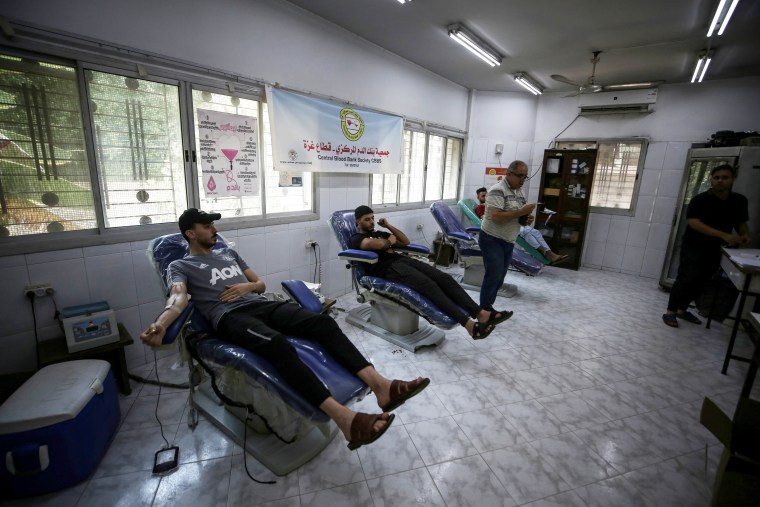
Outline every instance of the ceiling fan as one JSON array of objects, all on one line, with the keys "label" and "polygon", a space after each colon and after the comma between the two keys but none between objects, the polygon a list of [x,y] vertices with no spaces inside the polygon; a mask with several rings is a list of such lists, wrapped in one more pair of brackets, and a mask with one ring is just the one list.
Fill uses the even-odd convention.
[{"label": "ceiling fan", "polygon": [[567,78],[561,75],[554,74],[550,76],[553,80],[578,87],[578,91],[564,97],[570,97],[579,95],[583,93],[593,93],[605,91],[627,90],[634,89],[643,89],[653,87],[663,83],[665,81],[656,81],[607,85],[596,84],[595,75],[596,64],[601,60],[599,56],[602,51],[593,51],[593,58],[589,60],[592,64],[592,73],[588,78],[585,83],[578,83]]}]

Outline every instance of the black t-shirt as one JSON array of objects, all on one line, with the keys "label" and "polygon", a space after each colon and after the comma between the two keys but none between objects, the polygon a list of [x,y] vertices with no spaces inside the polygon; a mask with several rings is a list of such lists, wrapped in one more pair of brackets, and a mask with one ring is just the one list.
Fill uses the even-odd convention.
[{"label": "black t-shirt", "polygon": [[[364,264],[366,273],[372,276],[382,277],[386,269],[395,261],[406,259],[404,255],[396,253],[378,250],[369,250],[378,254],[378,262],[374,264]],[[364,233],[358,232],[353,234],[350,241],[353,249],[361,250],[361,243],[366,238],[373,238],[388,239],[391,234],[383,231],[373,231],[370,233]]]},{"label": "black t-shirt", "polygon": [[[735,227],[748,221],[748,201],[746,197],[740,194],[731,192],[725,200],[719,198],[709,190],[693,197],[687,208],[686,218],[696,218],[706,225],[727,233],[731,233]],[[721,239],[703,234],[687,226],[683,238],[683,244],[688,246],[717,248],[724,244]]]}]

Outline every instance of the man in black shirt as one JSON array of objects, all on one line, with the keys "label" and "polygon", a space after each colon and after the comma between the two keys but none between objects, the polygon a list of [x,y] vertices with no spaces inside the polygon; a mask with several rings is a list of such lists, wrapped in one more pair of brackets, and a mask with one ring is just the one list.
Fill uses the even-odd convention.
[{"label": "man in black shirt", "polygon": [[356,208],[355,213],[358,230],[351,238],[351,248],[377,252],[379,261],[375,264],[367,264],[365,268],[368,274],[410,286],[426,297],[444,313],[459,322],[475,340],[487,337],[496,325],[510,318],[513,312],[509,311],[490,311],[482,309],[451,276],[427,264],[395,252],[394,247],[403,247],[409,244],[409,240],[404,233],[392,225],[384,218],[378,219],[377,224],[391,232],[375,231],[375,222],[373,210],[363,205]]},{"label": "man in black shirt", "polygon": [[747,224],[748,218],[748,202],[746,196],[730,191],[734,180],[734,168],[729,165],[720,165],[711,170],[711,189],[694,197],[689,204],[687,210],[687,226],[682,241],[678,272],[670,294],[667,311],[662,317],[665,324],[671,327],[678,327],[678,318],[697,324],[701,324],[700,320],[687,310],[690,302],[698,297],[707,282],[720,266],[721,245],[736,246],[746,246],[751,242]]}]

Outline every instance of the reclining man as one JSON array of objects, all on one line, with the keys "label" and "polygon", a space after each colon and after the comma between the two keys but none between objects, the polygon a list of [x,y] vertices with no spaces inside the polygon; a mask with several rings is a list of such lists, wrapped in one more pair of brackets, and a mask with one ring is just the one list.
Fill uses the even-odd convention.
[{"label": "reclining man", "polygon": [[[269,360],[290,386],[334,420],[352,450],[375,441],[388,429],[395,417],[390,412],[427,387],[429,379],[418,378],[412,381],[389,380],[378,373],[349,340],[331,317],[306,310],[291,302],[268,301],[262,294],[266,285],[234,250],[227,248],[212,250],[217,241],[217,231],[213,223],[222,215],[190,208],[179,217],[179,228],[189,245],[189,255],[170,264],[166,275],[171,288],[166,308],[139,337],[148,345],[160,345],[167,328],[185,308],[190,294],[197,308],[211,323],[221,339],[249,350]],[[324,385],[300,359],[284,335],[293,335],[313,340],[323,346],[336,361],[367,384],[376,395],[382,414],[357,413],[335,401]]]},{"label": "reclining man", "polygon": [[513,311],[488,311],[481,308],[450,275],[424,263],[393,251],[395,246],[403,247],[410,243],[406,235],[383,218],[378,220],[377,224],[391,232],[375,231],[374,211],[367,206],[363,205],[356,208],[355,214],[358,230],[351,238],[351,248],[373,251],[378,254],[378,263],[368,264],[365,268],[368,274],[410,286],[433,302],[442,312],[458,321],[473,339],[483,339],[491,333],[496,325],[512,317]]},{"label": "reclining man", "polygon": [[[528,244],[542,254],[549,261],[552,266],[568,259],[569,255],[561,255],[553,252],[541,233],[532,226],[534,219],[533,214],[520,217],[519,222],[521,226],[519,234]],[[476,207],[474,211],[477,216],[482,219],[485,212],[485,206],[487,191],[486,187],[481,187],[475,192],[479,203]]]}]

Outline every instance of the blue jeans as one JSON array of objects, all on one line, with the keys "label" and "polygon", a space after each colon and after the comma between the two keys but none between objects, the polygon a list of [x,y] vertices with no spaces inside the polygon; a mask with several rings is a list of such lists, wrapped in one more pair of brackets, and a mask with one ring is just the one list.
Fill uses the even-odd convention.
[{"label": "blue jeans", "polygon": [[490,311],[494,310],[493,305],[498,292],[502,285],[510,264],[514,247],[514,243],[492,236],[481,230],[478,241],[482,254],[485,270],[484,278],[481,286],[480,299],[480,307]]}]

